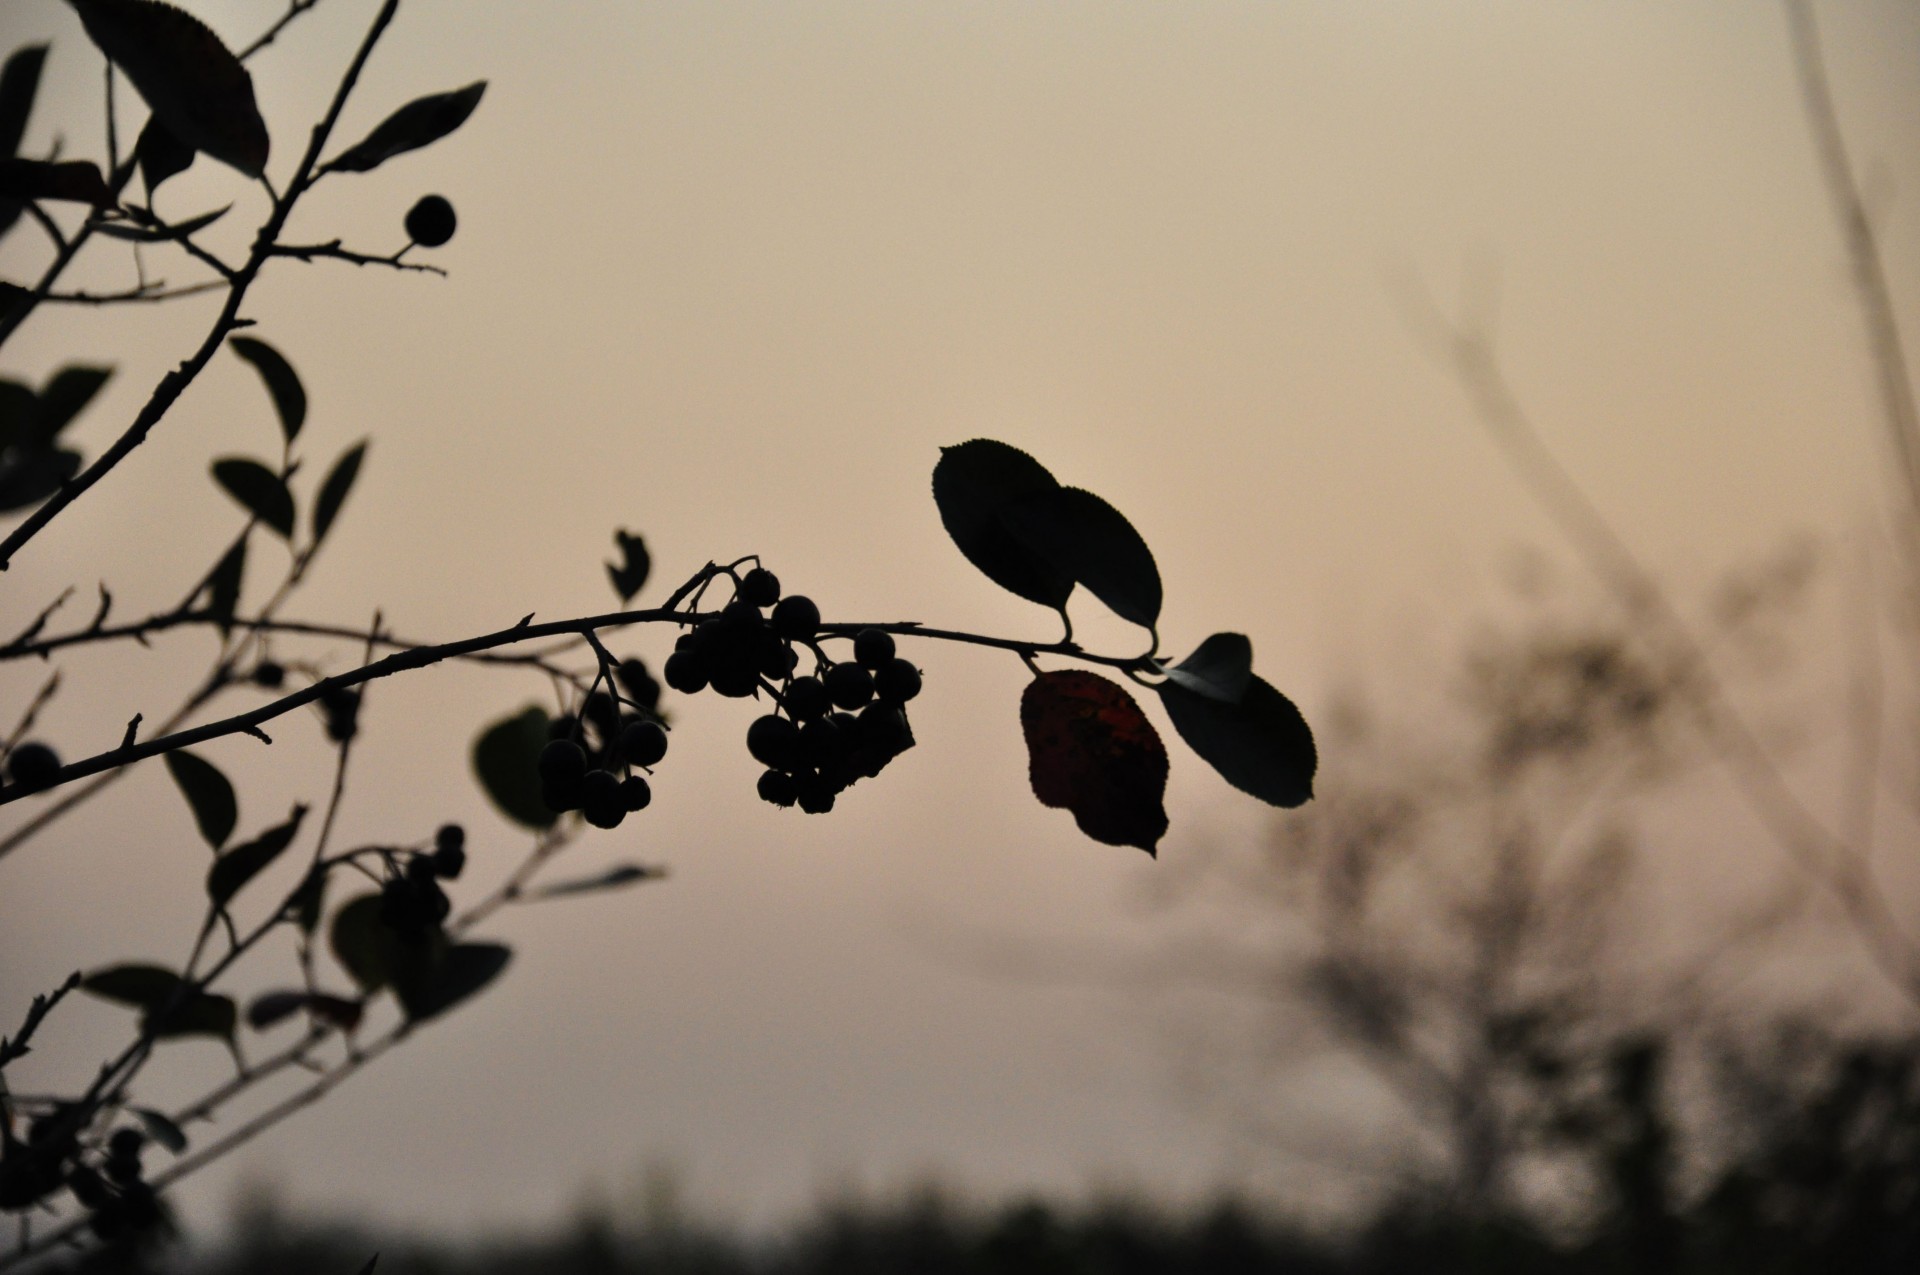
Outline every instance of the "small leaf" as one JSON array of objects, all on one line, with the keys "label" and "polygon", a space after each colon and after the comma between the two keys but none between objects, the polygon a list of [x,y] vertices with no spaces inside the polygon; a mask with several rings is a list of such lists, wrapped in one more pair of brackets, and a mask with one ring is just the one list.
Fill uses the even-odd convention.
[{"label": "small leaf", "polygon": [[286,441],[291,444],[299,433],[307,414],[307,397],[301,382],[293,367],[274,347],[259,339],[245,336],[229,337],[228,345],[238,355],[253,365],[264,381],[274,402]]},{"label": "small leaf", "polygon": [[136,142],[135,153],[150,201],[158,187],[165,181],[189,168],[198,154],[194,148],[178,138],[156,115],[151,115]]},{"label": "small leaf", "polygon": [[262,176],[269,154],[269,136],[257,106],[249,73],[204,23],[181,10],[155,0],[70,0],[94,44],[127,75],[155,115],[182,142],[255,178]]},{"label": "small leaf", "polygon": [[45,44],[22,46],[12,53],[0,73],[0,158],[10,158],[17,154],[28,123],[48,48]]},{"label": "small leaf", "polygon": [[177,992],[183,981],[177,973],[154,964],[130,963],[97,970],[85,976],[80,985],[81,989],[99,998],[141,1009],[163,1004]]},{"label": "small leaf", "polygon": [[1167,678],[1190,691],[1224,703],[1236,703],[1242,698],[1252,678],[1251,669],[1252,654],[1250,641],[1244,635],[1228,632],[1212,634],[1182,662],[1165,670]]},{"label": "small leaf", "polygon": [[1137,846],[1152,855],[1168,827],[1163,801],[1168,772],[1168,757],[1156,731],[1124,687],[1090,672],[1072,670],[1043,673],[1031,681],[1022,697],[1020,717],[1029,753],[1031,785],[1036,796],[1046,806],[1070,809],[1083,833],[1104,844]]},{"label": "small leaf", "polygon": [[111,206],[114,200],[97,165],[89,161],[50,161],[8,157],[0,159],[0,198],[22,201],[47,200],[85,203],[98,207]]},{"label": "small leaf", "polygon": [[1259,677],[1252,675],[1239,702],[1229,703],[1192,691],[1172,679],[1157,687],[1175,729],[1188,745],[1234,786],[1272,805],[1295,808],[1310,799],[1317,758],[1311,730],[1293,703]]},{"label": "small leaf", "polygon": [[488,943],[456,944],[443,952],[430,977],[417,988],[409,988],[404,982],[396,987],[404,1010],[416,1022],[433,1018],[476,994],[498,977],[510,960],[511,950],[503,945]]},{"label": "small leaf", "polygon": [[302,934],[310,936],[317,927],[323,906],[327,882],[327,873],[316,866],[289,899],[287,911],[294,919]]},{"label": "small leaf", "polygon": [[312,512],[314,544],[318,544],[330,529],[356,481],[368,444],[366,440],[361,440],[341,455],[323,483]]},{"label": "small leaf", "polygon": [[237,820],[237,802],[232,784],[216,766],[185,750],[177,750],[163,755],[170,775],[186,799],[201,835],[217,851],[231,834]]},{"label": "small leaf", "polygon": [[257,1030],[266,1029],[291,1016],[306,1006],[308,997],[304,991],[276,991],[260,995],[248,1006],[246,1017],[250,1025]]},{"label": "small leaf", "polygon": [[398,940],[382,919],[381,896],[376,893],[358,896],[347,903],[334,915],[329,934],[330,946],[337,960],[363,991],[372,992],[388,984],[393,972],[392,948]]},{"label": "small leaf", "polygon": [[472,764],[476,776],[485,793],[507,818],[532,830],[550,827],[557,817],[542,798],[538,767],[539,755],[547,744],[549,719],[544,709],[531,705],[520,712],[493,723],[476,738],[472,751]]},{"label": "small leaf", "polygon": [[374,129],[365,139],[351,147],[325,166],[326,170],[345,172],[368,172],[394,156],[429,145],[459,128],[477,107],[486,88],[486,81],[479,81],[458,90],[418,98],[401,107]]},{"label": "small leaf", "polygon": [[148,1108],[134,1107],[130,1111],[142,1124],[151,1138],[176,1156],[182,1153],[188,1148],[188,1139],[176,1123],[162,1113]]},{"label": "small leaf", "polygon": [[247,510],[284,539],[291,539],[295,518],[295,505],[284,481],[265,465],[251,459],[228,457],[213,462],[212,473],[217,482]]},{"label": "small leaf", "polygon": [[995,582],[1019,596],[1057,610],[1063,607],[1074,586],[1073,578],[1013,534],[1003,519],[1004,510],[1014,502],[1056,489],[1060,486],[1048,471],[1024,451],[993,440],[977,439],[944,449],[933,473],[933,492],[945,529],[968,560]]},{"label": "small leaf", "polygon": [[209,597],[207,610],[224,636],[230,630],[240,595],[245,565],[247,541],[243,535],[224,555],[209,578],[207,589]]},{"label": "small leaf", "polygon": [[38,393],[32,417],[32,437],[44,443],[51,443],[93,399],[112,375],[112,368],[86,365],[70,365],[60,369]]},{"label": "small leaf", "polygon": [[574,895],[611,889],[642,881],[660,879],[666,875],[664,869],[633,864],[622,864],[593,877],[557,882],[542,886],[530,895],[534,898],[549,898]]},{"label": "small leaf", "polygon": [[70,449],[15,450],[0,461],[0,513],[10,512],[37,504],[78,473],[81,463],[81,454]]},{"label": "small leaf", "polygon": [[245,884],[271,864],[293,841],[307,812],[307,806],[295,804],[287,821],[264,832],[254,839],[229,850],[214,861],[207,876],[207,891],[215,907],[224,907]]},{"label": "small leaf", "polygon": [[650,573],[650,556],[642,537],[622,529],[615,532],[615,541],[622,559],[620,564],[606,563],[612,584],[623,605],[630,601],[644,585]]},{"label": "small leaf", "polygon": [[182,1003],[162,1011],[150,1011],[142,1026],[157,1038],[164,1039],[195,1035],[206,1035],[232,1041],[239,1018],[236,1003],[228,996],[199,992],[191,995]]},{"label": "small leaf", "polygon": [[163,243],[187,238],[222,218],[232,208],[232,204],[173,223],[159,222],[150,225],[133,222],[99,222],[94,226],[97,231],[110,237],[137,243]]},{"label": "small leaf", "polygon": [[1104,499],[1080,488],[1058,487],[1009,503],[1002,511],[1003,522],[1018,538],[1126,620],[1152,630],[1157,623],[1163,600],[1162,582],[1151,551],[1129,521]]}]

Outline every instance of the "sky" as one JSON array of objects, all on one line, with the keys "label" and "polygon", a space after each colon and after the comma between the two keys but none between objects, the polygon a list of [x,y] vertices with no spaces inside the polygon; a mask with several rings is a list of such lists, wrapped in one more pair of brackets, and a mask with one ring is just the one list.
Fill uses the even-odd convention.
[{"label": "sky", "polygon": [[[1050,639],[1054,621],[978,576],[944,536],[927,485],[939,447],[980,435],[1012,442],[1129,515],[1166,579],[1165,646],[1178,654],[1218,629],[1250,634],[1259,671],[1314,716],[1348,680],[1427,693],[1523,547],[1562,549],[1430,341],[1432,313],[1487,315],[1502,363],[1547,443],[1636,551],[1684,590],[1800,531],[1848,536],[1881,497],[1871,371],[1774,4],[1564,3],[569,4],[408,0],[340,121],[349,142],[409,98],[487,79],[484,102],[457,135],[369,174],[330,177],[300,206],[289,237],[389,253],[417,196],[443,193],[460,214],[441,278],[328,262],[275,264],[245,308],[307,380],[309,476],[359,437],[374,438],[363,480],[293,613],[441,640],[609,607],[603,567],[617,526],[646,534],[658,600],[702,563],[754,553],[835,620],[891,620]],[[675,699],[675,740],[648,812],[567,852],[576,872],[631,858],[669,866],[669,880],[615,895],[508,910],[487,931],[518,952],[503,983],[181,1193],[190,1218],[215,1220],[247,1186],[268,1183],[296,1208],[451,1231],[546,1222],[592,1192],[620,1199],[646,1163],[673,1165],[704,1208],[763,1223],[826,1195],[938,1176],[985,1195],[1129,1188],[1187,1199],[1224,1186],[1311,1204],[1316,1174],[1241,1137],[1193,1073],[1181,1024],[1207,1008],[1199,994],[1047,971],[1146,961],[1172,923],[1146,906],[1166,866],[1223,839],[1265,836],[1273,818],[1176,745],[1161,860],[1088,842],[1028,793],[1016,713],[1025,670],[1004,654],[910,648],[926,674],[914,752],[819,819],[755,802],[742,703]],[[0,1014],[73,970],[119,959],[178,960],[195,928],[203,848],[162,771],[152,765],[0,866]],[[126,616],[169,607],[233,534],[236,514],[205,476],[213,455],[272,455],[277,434],[253,372],[222,355],[127,464],[23,553],[6,579],[5,628],[18,629],[67,584],[106,581]],[[514,864],[526,838],[489,810],[466,771],[471,736],[545,687],[502,670],[439,669],[378,688],[354,757],[339,844],[419,839],[449,818],[468,826],[476,889]],[[1820,6],[1835,93],[1909,334],[1920,327],[1920,9],[1892,0]],[[68,361],[112,362],[116,376],[72,435],[94,456],[213,317],[197,301],[40,315],[0,352],[0,373],[37,381]],[[71,757],[112,745],[133,710],[157,717],[211,653],[194,635],[74,655],[41,729]],[[282,182],[377,5],[326,0],[250,64]],[[53,44],[27,147],[102,153],[101,66],[67,5],[7,0],[0,36]],[[290,720],[272,750],[230,739],[205,750],[240,783],[243,832],[323,795],[331,772],[318,729]],[[179,218],[236,201],[206,242],[239,255],[266,199],[206,159],[161,191],[159,210]],[[112,1050],[127,1018],[93,1002],[63,1008],[23,1075]],[[220,1070],[217,1046],[178,1044],[144,1081],[156,1106]],[[252,38],[277,4],[190,2],[231,46]],[[1137,637],[1087,601],[1075,613],[1089,647],[1131,653]],[[30,278],[46,249],[25,226],[0,245],[0,278]],[[125,287],[132,267],[123,248],[83,261],[75,284]],[[613,646],[659,661],[671,637],[636,631]],[[45,670],[0,668],[9,699],[23,703]],[[356,653],[321,644],[306,656],[338,672]],[[191,265],[150,252],[149,269],[184,283]],[[1338,1100],[1342,1076],[1295,1078]],[[142,112],[122,91],[123,138]]]}]

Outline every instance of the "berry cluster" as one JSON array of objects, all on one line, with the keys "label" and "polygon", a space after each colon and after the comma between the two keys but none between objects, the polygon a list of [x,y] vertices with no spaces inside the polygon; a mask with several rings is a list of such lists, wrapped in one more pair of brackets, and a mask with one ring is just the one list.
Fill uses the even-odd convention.
[{"label": "berry cluster", "polygon": [[422,940],[437,932],[450,913],[451,904],[439,881],[456,879],[465,868],[465,830],[458,824],[445,824],[437,831],[433,850],[412,853],[405,861],[404,868],[383,883],[380,899],[380,919],[404,940]]},{"label": "berry cluster", "polygon": [[141,1153],[147,1139],[140,1130],[122,1127],[107,1138],[104,1151],[96,1145],[90,1151],[76,1128],[79,1109],[73,1104],[57,1103],[30,1123],[24,1143],[15,1139],[8,1127],[0,1151],[0,1208],[19,1210],[30,1207],[65,1184],[78,1202],[90,1212],[90,1227],[103,1241],[135,1238],[167,1226],[167,1216],[152,1188],[144,1181]]},{"label": "berry cluster", "polygon": [[588,695],[578,716],[561,716],[550,725],[551,738],[540,754],[538,766],[543,801],[555,814],[578,809],[596,827],[611,829],[650,804],[652,795],[648,780],[636,771],[649,770],[664,758],[669,740],[656,712],[660,686],[640,659],[627,659],[614,668],[614,677],[624,696],[597,689]]},{"label": "berry cluster", "polygon": [[[747,733],[748,752],[767,768],[758,781],[759,796],[773,804],[819,814],[831,810],[838,794],[860,779],[873,777],[915,742],[904,707],[922,689],[919,669],[896,655],[893,636],[878,629],[864,629],[854,636],[852,660],[833,662],[819,646],[821,619],[817,605],[801,594],[782,597],[780,582],[772,572],[757,566],[738,579],[734,598],[718,613],[680,637],[662,672],[669,686],[688,695],[710,687],[723,696],[744,698],[763,686],[771,692],[779,710],[754,720]],[[797,676],[800,645],[814,656],[813,672]]]}]

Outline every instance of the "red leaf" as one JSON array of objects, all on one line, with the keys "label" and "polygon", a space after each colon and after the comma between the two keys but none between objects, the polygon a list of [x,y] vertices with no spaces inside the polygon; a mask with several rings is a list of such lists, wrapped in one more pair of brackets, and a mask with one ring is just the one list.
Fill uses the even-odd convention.
[{"label": "red leaf", "polygon": [[1021,723],[1028,748],[1032,788],[1043,805],[1071,810],[1081,831],[1104,844],[1137,846],[1153,855],[1168,825],[1163,803],[1169,760],[1159,736],[1126,689],[1111,681],[1083,670],[1041,673],[1027,688],[1021,701]]}]

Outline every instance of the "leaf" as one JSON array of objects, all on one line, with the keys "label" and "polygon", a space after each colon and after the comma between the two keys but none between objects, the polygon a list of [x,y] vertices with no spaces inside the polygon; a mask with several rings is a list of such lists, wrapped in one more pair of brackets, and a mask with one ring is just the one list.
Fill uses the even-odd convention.
[{"label": "leaf", "polygon": [[112,368],[87,365],[70,365],[60,369],[38,393],[32,418],[31,437],[42,443],[51,443],[92,400],[112,375]]},{"label": "leaf", "polygon": [[80,983],[81,989],[99,998],[145,1010],[163,1004],[177,992],[183,981],[177,973],[154,964],[128,963],[95,971],[85,976]]},{"label": "leaf", "polygon": [[327,880],[326,871],[316,866],[289,899],[287,910],[293,917],[302,934],[310,936],[317,927],[323,906]]},{"label": "leaf", "polygon": [[299,991],[277,991],[260,995],[249,1005],[246,1016],[249,1024],[257,1030],[268,1028],[289,1017],[306,1006],[308,998],[306,993]]},{"label": "leaf", "polygon": [[409,1017],[417,1022],[435,1017],[476,994],[498,977],[511,958],[511,950],[503,945],[488,943],[452,945],[442,953],[430,976],[415,988],[404,981],[396,985],[396,993]]},{"label": "leaf", "polygon": [[188,1139],[176,1123],[162,1113],[148,1108],[132,1107],[131,1112],[143,1125],[151,1138],[176,1156],[182,1153],[188,1148]]},{"label": "leaf", "polygon": [[232,1041],[238,1021],[237,1006],[231,997],[200,992],[190,996],[182,1003],[164,1011],[150,1011],[142,1026],[157,1038],[164,1039],[193,1035],[206,1035]]},{"label": "leaf", "polygon": [[364,438],[344,452],[336,462],[323,483],[313,509],[313,538],[316,545],[323,539],[333,524],[356,480],[368,445]]},{"label": "leaf", "polygon": [[293,841],[307,812],[306,805],[295,804],[288,820],[264,832],[254,839],[229,850],[214,861],[207,876],[207,891],[215,907],[224,907],[245,884],[271,864]]},{"label": "leaf", "polygon": [[292,496],[281,477],[259,462],[245,458],[229,457],[215,461],[211,469],[215,480],[248,511],[284,539],[291,539],[295,517],[295,508]]},{"label": "leaf", "polygon": [[206,26],[186,12],[155,0],[70,0],[94,44],[127,75],[155,115],[182,142],[255,178],[262,176],[269,154],[269,137],[256,103],[251,78],[245,68]]},{"label": "leaf", "polygon": [[1024,691],[1019,715],[1029,754],[1031,785],[1036,796],[1045,806],[1070,809],[1083,833],[1104,844],[1137,846],[1152,855],[1168,826],[1163,804],[1169,760],[1156,731],[1124,687],[1088,671],[1066,670],[1039,674]]},{"label": "leaf", "polygon": [[551,898],[607,890],[642,881],[659,879],[665,876],[664,869],[634,864],[622,864],[593,877],[558,882],[542,886],[530,895],[534,898]]},{"label": "leaf", "polygon": [[149,117],[136,143],[135,154],[150,201],[158,187],[165,181],[189,168],[198,154],[194,148],[178,138],[157,115]]},{"label": "leaf", "polygon": [[12,53],[0,73],[0,158],[10,158],[17,154],[27,126],[48,49],[46,44],[22,46]]},{"label": "leaf", "polygon": [[558,818],[542,798],[538,767],[539,755],[548,742],[549,715],[536,705],[493,723],[476,738],[472,750],[472,765],[479,783],[494,805],[509,819],[530,829],[545,829]]},{"label": "leaf", "polygon": [[1002,512],[1003,522],[1018,538],[1126,620],[1152,630],[1157,623],[1163,600],[1162,582],[1151,551],[1129,521],[1104,499],[1080,488],[1057,487],[1008,504]]},{"label": "leaf", "polygon": [[401,107],[374,129],[365,139],[351,147],[325,166],[325,171],[368,172],[397,155],[429,145],[458,129],[477,107],[486,88],[486,81],[479,81],[457,90],[418,98]]},{"label": "leaf", "polygon": [[1178,734],[1232,785],[1270,804],[1295,808],[1310,799],[1317,758],[1312,732],[1294,704],[1261,678],[1252,675],[1239,701],[1230,704],[1196,692],[1173,680],[1162,683],[1157,689]]},{"label": "leaf", "polygon": [[164,760],[170,775],[186,799],[201,835],[217,851],[231,834],[237,820],[237,802],[232,784],[215,765],[185,750],[177,750],[164,754]]},{"label": "leaf", "polygon": [[259,339],[245,336],[229,337],[228,345],[238,355],[253,365],[264,381],[274,402],[286,441],[291,444],[299,433],[307,414],[307,397],[301,382],[293,367],[274,347]]},{"label": "leaf", "polygon": [[1002,517],[1007,507],[1017,501],[1057,489],[1059,484],[1047,470],[1025,452],[994,440],[977,439],[944,449],[933,473],[933,492],[945,529],[964,555],[991,580],[1019,596],[1057,610],[1063,607],[1075,583],[1069,574],[1014,535]]},{"label": "leaf", "polygon": [[244,572],[247,545],[246,538],[242,535],[227,552],[216,566],[209,578],[207,587],[209,598],[207,609],[223,636],[230,630],[240,594]]},{"label": "leaf", "polygon": [[1226,703],[1239,702],[1251,682],[1251,643],[1244,635],[1228,632],[1212,634],[1182,662],[1165,670],[1168,679],[1194,693]]},{"label": "leaf", "polygon": [[97,231],[110,237],[137,243],[161,243],[187,238],[222,218],[232,208],[232,204],[173,223],[159,222],[149,225],[126,222],[99,222],[94,226]]},{"label": "leaf", "polygon": [[615,532],[615,541],[622,558],[620,565],[606,564],[612,584],[623,605],[630,601],[644,585],[650,573],[650,556],[642,537],[622,529]]},{"label": "leaf", "polygon": [[392,950],[398,939],[381,918],[381,895],[375,893],[358,896],[347,903],[335,914],[329,932],[330,945],[337,960],[363,991],[371,992],[387,985],[392,976],[394,963]]},{"label": "leaf", "polygon": [[52,161],[7,157],[0,159],[0,198],[20,201],[49,200],[86,203],[97,207],[113,205],[114,200],[97,165],[89,161]]},{"label": "leaf", "polygon": [[49,450],[16,451],[0,462],[0,513],[9,512],[40,503],[80,470],[81,456],[77,451],[62,448]]}]

